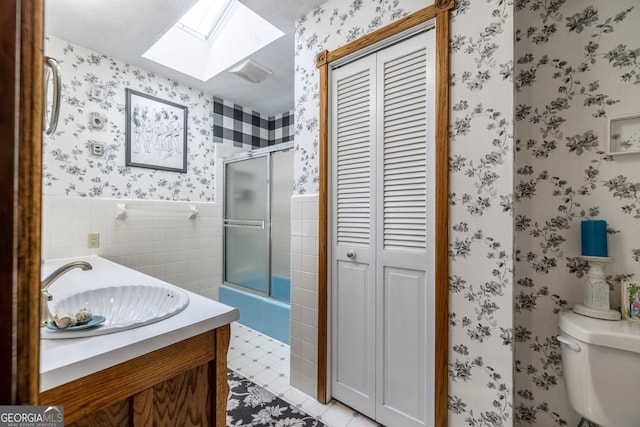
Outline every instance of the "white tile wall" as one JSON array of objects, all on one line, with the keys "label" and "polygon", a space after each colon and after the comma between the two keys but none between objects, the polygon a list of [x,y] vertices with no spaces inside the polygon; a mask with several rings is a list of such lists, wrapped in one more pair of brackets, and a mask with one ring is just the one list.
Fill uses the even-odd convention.
[{"label": "white tile wall", "polygon": [[[222,207],[214,203],[154,201],[47,196],[43,196],[43,258],[48,259],[96,254],[210,298],[217,298],[217,288],[222,279],[222,233],[221,229]],[[124,220],[116,219],[116,204],[124,203],[139,212],[130,212]],[[88,233],[100,233],[100,247],[93,249],[88,248]],[[188,219],[190,205],[199,209],[196,219]]]},{"label": "white tile wall", "polygon": [[[58,196],[44,194],[43,199],[43,258],[47,259],[95,254],[143,272],[209,298],[218,299],[218,287],[222,280],[222,222],[223,212],[222,203],[133,200]],[[215,156],[216,183],[215,200],[221,202],[223,195],[223,157],[237,153],[243,149],[217,144]],[[131,212],[125,220],[115,219],[116,205],[123,203],[143,212]],[[88,249],[88,233],[100,233],[100,248]],[[189,206],[195,206],[198,210],[197,218],[188,220]],[[176,212],[184,212],[184,216],[176,217]]]},{"label": "white tile wall", "polygon": [[316,396],[317,378],[317,323],[318,313],[317,302],[318,298],[317,281],[318,247],[318,195],[294,195],[291,200],[291,335],[290,380],[292,386],[311,396]]}]

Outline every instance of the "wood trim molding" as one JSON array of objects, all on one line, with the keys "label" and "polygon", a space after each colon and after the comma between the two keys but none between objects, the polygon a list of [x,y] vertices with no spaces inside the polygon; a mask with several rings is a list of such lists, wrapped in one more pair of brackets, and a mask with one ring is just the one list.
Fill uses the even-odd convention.
[{"label": "wood trim molding", "polygon": [[328,292],[327,259],[328,225],[328,116],[329,64],[412,28],[432,19],[436,20],[436,140],[435,262],[435,279],[436,311],[435,315],[434,418],[434,426],[444,427],[448,425],[448,243],[449,142],[448,138],[449,114],[449,12],[455,5],[455,0],[437,0],[435,4],[427,7],[361,38],[329,52],[325,51],[319,53],[316,58],[316,64],[320,72],[320,93],[319,170],[319,226],[318,303],[318,343],[317,400],[325,404],[329,400],[327,382]]},{"label": "wood trim molding", "polygon": [[449,326],[448,312],[449,302],[448,269],[449,263],[448,250],[449,238],[448,234],[449,226],[449,205],[448,201],[449,185],[449,88],[449,9],[438,14],[436,24],[436,145],[435,149],[436,165],[435,245],[435,332],[434,379],[435,377],[434,426],[443,427],[448,426],[448,372]]},{"label": "wood trim molding", "polygon": [[20,75],[18,168],[17,217],[14,223],[17,230],[17,269],[14,280],[17,291],[16,324],[16,336],[17,372],[16,385],[17,403],[35,405],[39,404],[39,345],[41,235],[41,175],[42,167],[43,49],[44,32],[43,25],[44,14],[43,1],[20,1]]},{"label": "wood trim molding", "polygon": [[[453,8],[454,4],[454,0],[440,0],[437,5],[428,6],[418,11],[364,36],[332,51],[326,53],[326,63],[331,63],[345,57],[385,40],[390,37],[397,35],[414,27],[437,17],[437,15],[446,10]],[[318,64],[317,59],[315,60],[318,67],[324,64]]]},{"label": "wood trim molding", "polygon": [[328,64],[327,60],[329,51],[327,50],[323,50],[316,55],[316,66],[317,68],[321,68],[323,66]]},{"label": "wood trim molding", "polygon": [[319,261],[318,268],[318,349],[317,394],[316,399],[325,405],[329,400],[327,384],[327,371],[328,359],[327,350],[328,328],[328,268],[327,264],[328,232],[328,159],[328,81],[329,75],[328,64],[326,60],[319,68],[320,74],[320,107],[319,164],[319,203],[318,256]]},{"label": "wood trim molding", "polygon": [[436,0],[435,3],[436,13],[438,13],[446,10],[447,11],[455,7],[455,1],[453,0]]},{"label": "wood trim molding", "polygon": [[17,212],[13,200],[15,196],[15,185],[17,178],[15,171],[15,161],[17,146],[16,142],[19,131],[17,124],[16,100],[18,96],[18,90],[14,83],[18,78],[17,74],[18,54],[16,47],[19,37],[18,12],[16,0],[10,0],[5,2],[0,10],[0,78],[4,84],[0,85],[0,133],[1,137],[0,152],[0,167],[4,172],[4,178],[0,183],[0,194],[4,202],[0,206],[0,224],[3,234],[0,244],[0,281],[4,284],[0,288],[0,301],[2,305],[0,316],[2,331],[0,339],[0,402],[5,405],[16,404],[16,391],[13,386],[17,376],[16,368],[15,343],[16,309],[14,301],[16,289],[15,276],[15,264],[17,256],[15,245],[16,240],[15,227]]},{"label": "wood trim molding", "polygon": [[222,427],[226,426],[227,402],[230,389],[227,377],[227,358],[231,334],[231,326],[228,324],[215,329],[215,359],[210,364],[209,374],[216,377],[211,379],[210,384],[215,384],[215,399],[210,399],[211,405],[211,419],[215,427]]}]

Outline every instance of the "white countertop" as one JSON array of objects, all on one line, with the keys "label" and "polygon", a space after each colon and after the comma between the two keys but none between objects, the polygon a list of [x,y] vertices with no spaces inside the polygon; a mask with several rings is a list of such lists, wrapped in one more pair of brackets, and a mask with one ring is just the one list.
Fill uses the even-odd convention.
[{"label": "white countertop", "polygon": [[[45,391],[183,340],[187,339],[230,323],[240,317],[237,309],[188,291],[189,303],[184,310],[173,316],[158,322],[132,329],[93,337],[49,340],[40,339],[40,392]],[[87,272],[77,269],[69,271],[50,286],[49,290],[55,300],[69,294],[88,289],[132,283],[167,283],[147,275],[97,256],[86,256],[46,261],[42,268],[42,277],[45,277],[55,269],[71,261],[83,260],[92,264],[93,270]]]}]

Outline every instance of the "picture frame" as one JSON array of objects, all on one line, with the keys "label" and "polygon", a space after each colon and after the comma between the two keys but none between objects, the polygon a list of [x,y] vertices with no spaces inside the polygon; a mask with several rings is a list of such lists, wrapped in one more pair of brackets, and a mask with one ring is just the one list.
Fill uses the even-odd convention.
[{"label": "picture frame", "polygon": [[621,283],[621,314],[624,319],[640,321],[640,280],[625,279]]},{"label": "picture frame", "polygon": [[640,113],[608,118],[607,123],[607,154],[612,155],[631,154],[640,153]]},{"label": "picture frame", "polygon": [[125,114],[126,126],[126,166],[146,168],[185,173],[187,172],[187,163],[188,107],[141,92],[126,88]]}]

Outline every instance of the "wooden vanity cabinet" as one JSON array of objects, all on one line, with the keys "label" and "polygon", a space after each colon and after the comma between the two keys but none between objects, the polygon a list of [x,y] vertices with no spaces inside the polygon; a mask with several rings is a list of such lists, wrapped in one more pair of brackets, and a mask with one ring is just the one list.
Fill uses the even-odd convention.
[{"label": "wooden vanity cabinet", "polygon": [[76,427],[121,427],[125,426],[140,427],[163,426],[172,427],[207,426],[224,427],[226,423],[226,406],[229,389],[227,381],[227,354],[230,336],[230,326],[226,325],[219,328],[187,339],[41,393],[41,405],[64,405],[65,425]]}]

